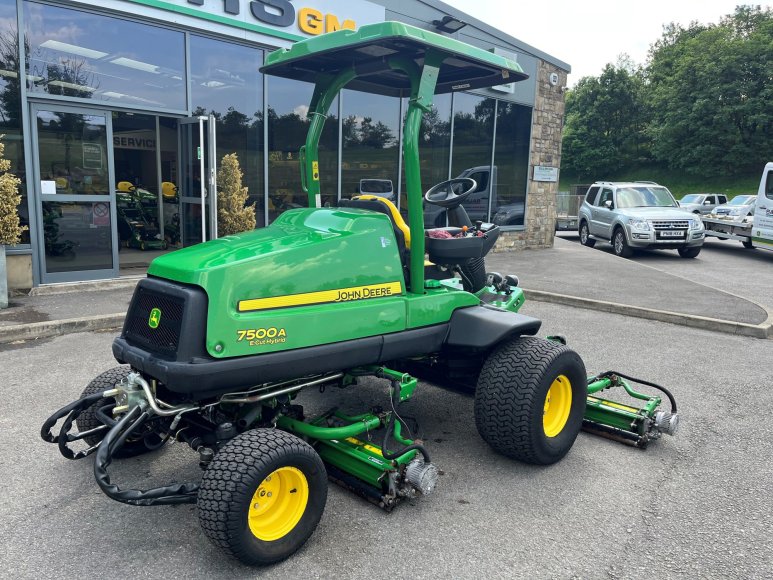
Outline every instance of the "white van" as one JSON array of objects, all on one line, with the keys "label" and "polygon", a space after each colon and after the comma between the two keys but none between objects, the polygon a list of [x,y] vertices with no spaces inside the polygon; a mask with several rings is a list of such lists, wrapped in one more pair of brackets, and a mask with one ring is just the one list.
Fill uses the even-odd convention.
[{"label": "white van", "polygon": [[705,235],[726,239],[740,240],[746,248],[758,247],[773,250],[773,162],[768,162],[765,167],[760,181],[753,220],[749,223],[733,223],[733,220],[719,217],[703,217]]}]

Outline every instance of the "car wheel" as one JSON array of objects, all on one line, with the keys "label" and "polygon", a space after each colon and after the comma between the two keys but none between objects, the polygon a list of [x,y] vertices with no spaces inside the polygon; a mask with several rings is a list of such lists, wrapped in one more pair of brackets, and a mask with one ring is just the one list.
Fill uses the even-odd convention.
[{"label": "car wheel", "polygon": [[749,249],[754,249],[754,247],[753,243],[749,240],[741,242],[743,243],[744,248]]},{"label": "car wheel", "polygon": [[633,252],[628,243],[623,229],[619,227],[614,231],[612,242],[614,252],[618,257],[629,258],[632,256]]},{"label": "car wheel", "polygon": [[580,225],[579,232],[580,241],[582,245],[589,247],[594,247],[596,241],[590,237],[588,226],[587,222],[583,221]]},{"label": "car wheel", "polygon": [[679,255],[683,258],[693,258],[697,257],[700,253],[702,247],[686,247],[682,248],[678,248]]}]

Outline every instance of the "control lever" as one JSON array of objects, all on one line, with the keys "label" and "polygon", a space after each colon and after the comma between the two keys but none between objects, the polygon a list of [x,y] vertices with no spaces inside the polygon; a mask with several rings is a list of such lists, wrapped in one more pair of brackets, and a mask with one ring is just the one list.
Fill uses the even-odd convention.
[{"label": "control lever", "polygon": [[509,284],[507,280],[510,276],[505,278],[500,274],[496,272],[492,272],[487,274],[487,286],[493,286],[497,292],[501,292],[507,295],[511,295],[512,291]]}]

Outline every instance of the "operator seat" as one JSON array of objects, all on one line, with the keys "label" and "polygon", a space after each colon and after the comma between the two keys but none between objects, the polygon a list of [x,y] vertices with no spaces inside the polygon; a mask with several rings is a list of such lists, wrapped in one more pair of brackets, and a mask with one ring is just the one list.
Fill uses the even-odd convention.
[{"label": "operator seat", "polygon": [[410,230],[408,226],[394,203],[385,198],[373,195],[358,195],[349,200],[343,199],[339,201],[339,207],[362,209],[374,211],[385,214],[390,217],[397,242],[399,254],[405,269],[408,263],[408,253],[410,249]]}]

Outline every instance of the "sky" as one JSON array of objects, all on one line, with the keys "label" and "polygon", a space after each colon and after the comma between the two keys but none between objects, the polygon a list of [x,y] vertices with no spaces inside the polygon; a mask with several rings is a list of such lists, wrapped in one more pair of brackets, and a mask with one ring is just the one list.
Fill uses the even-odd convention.
[{"label": "sky", "polygon": [[645,64],[649,46],[661,37],[663,24],[676,22],[686,26],[694,20],[704,24],[718,22],[722,16],[732,13],[739,2],[730,0],[591,0],[584,2],[576,0],[543,0],[539,2],[505,2],[501,0],[443,0],[449,4],[570,65],[573,70],[568,80],[571,87],[583,76],[598,76],[607,62],[616,63],[619,54],[627,53],[636,64]]}]

